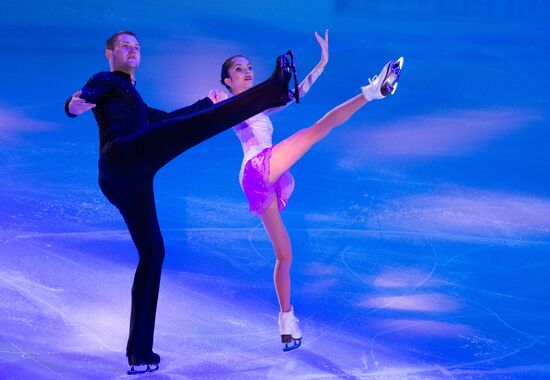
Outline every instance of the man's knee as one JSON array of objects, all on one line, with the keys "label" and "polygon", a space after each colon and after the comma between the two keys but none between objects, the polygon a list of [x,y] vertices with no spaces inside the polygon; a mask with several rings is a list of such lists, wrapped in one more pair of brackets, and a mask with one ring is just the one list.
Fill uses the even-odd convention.
[{"label": "man's knee", "polygon": [[152,251],[155,262],[162,264],[164,260],[165,256],[165,246],[163,241],[160,237],[160,239],[155,239],[155,240],[152,245]]},{"label": "man's knee", "polygon": [[165,248],[164,243],[162,239],[153,238],[138,248],[140,256],[140,260],[146,261],[148,266],[162,266],[165,256]]}]

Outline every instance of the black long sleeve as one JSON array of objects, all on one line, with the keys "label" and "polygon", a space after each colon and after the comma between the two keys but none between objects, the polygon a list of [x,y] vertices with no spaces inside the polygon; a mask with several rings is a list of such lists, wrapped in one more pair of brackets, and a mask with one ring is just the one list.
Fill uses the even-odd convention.
[{"label": "black long sleeve", "polygon": [[[92,109],[99,128],[101,146],[113,139],[131,134],[148,128],[151,123],[184,116],[200,111],[213,105],[211,99],[207,97],[202,99],[191,105],[171,112],[167,112],[153,108],[148,107],[135,88],[129,75],[118,71],[112,72],[101,72],[92,76],[82,88],[80,98],[97,105]],[[68,107],[71,97],[65,103],[64,107],[66,115],[73,118],[77,116],[69,112]]]}]

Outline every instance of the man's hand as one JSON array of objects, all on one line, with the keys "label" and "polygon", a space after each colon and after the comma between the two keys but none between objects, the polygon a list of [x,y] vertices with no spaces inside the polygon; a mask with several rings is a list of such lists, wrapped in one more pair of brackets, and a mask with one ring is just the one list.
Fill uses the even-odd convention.
[{"label": "man's hand", "polygon": [[222,101],[226,100],[228,98],[228,94],[223,91],[215,89],[216,90],[211,90],[208,95],[208,96],[212,101],[215,104]]},{"label": "man's hand", "polygon": [[92,103],[88,103],[83,99],[79,98],[82,92],[81,90],[73,94],[73,95],[71,100],[68,105],[68,110],[71,114],[75,115],[79,115],[95,107],[96,105]]}]

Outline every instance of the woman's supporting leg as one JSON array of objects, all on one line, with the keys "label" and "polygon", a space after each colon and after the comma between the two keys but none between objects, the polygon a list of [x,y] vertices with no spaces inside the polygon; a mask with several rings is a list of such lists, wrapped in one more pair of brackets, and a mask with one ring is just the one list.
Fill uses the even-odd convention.
[{"label": "woman's supporting leg", "polygon": [[301,130],[295,133],[283,141],[273,147],[270,162],[270,173],[269,182],[274,183],[282,174],[288,170],[316,143],[325,138],[332,129],[348,120],[354,113],[367,103],[363,95],[360,94],[339,105],[330,111],[322,118],[309,127]]},{"label": "woman's supporting leg", "polygon": [[291,288],[290,271],[292,260],[292,252],[290,240],[286,229],[283,222],[275,199],[262,216],[262,221],[274,248],[276,258],[276,262],[274,270],[274,282],[281,310],[281,312],[287,312],[291,310],[290,293]]}]

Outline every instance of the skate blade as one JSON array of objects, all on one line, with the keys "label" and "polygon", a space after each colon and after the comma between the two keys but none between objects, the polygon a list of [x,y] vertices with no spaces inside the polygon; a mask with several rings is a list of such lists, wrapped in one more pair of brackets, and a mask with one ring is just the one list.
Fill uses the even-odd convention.
[{"label": "skate blade", "polygon": [[399,69],[400,72],[404,64],[404,57],[400,57],[399,59],[395,61],[394,67],[400,68]]},{"label": "skate blade", "polygon": [[[135,375],[153,372],[158,370],[159,368],[158,364],[153,364],[151,365],[147,365],[146,368],[142,369],[135,369],[136,366],[131,366],[131,367],[127,372],[128,375]],[[139,366],[142,367],[144,366]]]},{"label": "skate blade", "polygon": [[389,63],[385,81],[382,86],[381,93],[385,96],[395,93],[401,73],[404,62],[404,57],[401,57],[397,60]]},{"label": "skate blade", "polygon": [[294,350],[300,347],[301,345],[301,339],[298,339],[294,340],[292,345],[289,345],[289,343],[286,343],[284,348],[283,349],[284,352],[286,352]]}]

